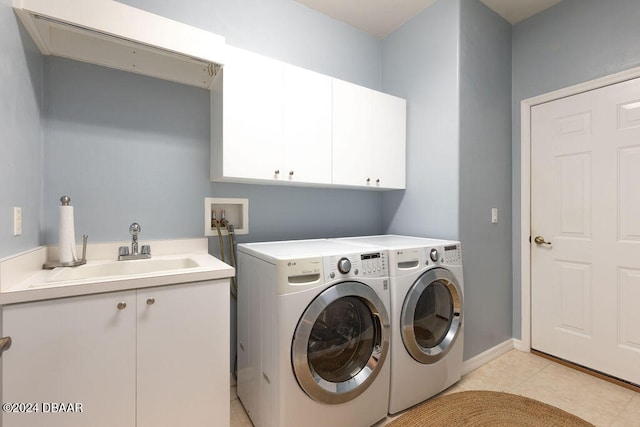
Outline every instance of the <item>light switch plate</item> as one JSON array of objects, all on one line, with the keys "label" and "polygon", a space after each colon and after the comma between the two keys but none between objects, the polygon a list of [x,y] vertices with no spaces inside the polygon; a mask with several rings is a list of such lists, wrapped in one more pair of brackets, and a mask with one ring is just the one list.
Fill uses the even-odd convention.
[{"label": "light switch plate", "polygon": [[491,211],[491,223],[493,224],[497,224],[498,222],[498,209],[496,208],[492,208]]},{"label": "light switch plate", "polygon": [[13,223],[14,227],[13,234],[15,236],[20,236],[22,233],[22,211],[21,207],[14,207],[13,210],[14,216],[13,214],[14,221]]}]

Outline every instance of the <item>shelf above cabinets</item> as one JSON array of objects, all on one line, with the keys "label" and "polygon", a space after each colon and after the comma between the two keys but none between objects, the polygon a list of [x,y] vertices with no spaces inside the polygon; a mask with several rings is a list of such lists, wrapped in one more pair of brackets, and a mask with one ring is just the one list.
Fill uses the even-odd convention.
[{"label": "shelf above cabinets", "polygon": [[112,0],[14,0],[14,9],[42,54],[59,56],[199,87],[210,88],[224,58],[225,38]]},{"label": "shelf above cabinets", "polygon": [[370,189],[403,189],[405,184],[406,106],[405,100],[313,72],[239,49],[228,47],[226,63],[221,75],[217,78],[211,92],[211,181],[242,182],[329,187],[346,187]]}]

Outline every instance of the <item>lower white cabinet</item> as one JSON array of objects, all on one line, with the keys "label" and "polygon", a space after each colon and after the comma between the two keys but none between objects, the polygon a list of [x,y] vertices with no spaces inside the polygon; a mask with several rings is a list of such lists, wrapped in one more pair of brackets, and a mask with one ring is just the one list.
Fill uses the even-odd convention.
[{"label": "lower white cabinet", "polygon": [[2,313],[3,336],[12,336],[12,346],[2,354],[2,376],[3,426],[138,426],[208,426],[229,424],[229,282],[226,279],[24,303],[4,306]]}]

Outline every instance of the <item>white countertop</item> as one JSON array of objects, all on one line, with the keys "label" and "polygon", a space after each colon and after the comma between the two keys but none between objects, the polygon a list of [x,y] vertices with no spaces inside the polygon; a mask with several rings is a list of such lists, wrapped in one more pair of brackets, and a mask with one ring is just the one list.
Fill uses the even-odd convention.
[{"label": "white countertop", "polygon": [[[65,275],[63,270],[99,267],[103,264],[116,262],[118,246],[128,244],[119,242],[88,245],[87,252],[87,263],[83,266],[58,268],[51,270],[42,270],[44,262],[55,259],[57,252],[56,247],[42,247],[0,260],[0,305],[91,294],[118,291],[211,280],[226,279],[233,276],[235,272],[234,268],[207,253],[207,239],[188,239],[186,240],[158,241],[144,242],[151,245],[153,255],[152,260],[163,261],[170,261],[182,258],[189,258],[193,265],[184,268],[150,272],[64,280],[55,279]],[[126,263],[143,263],[148,260],[120,261]]]}]

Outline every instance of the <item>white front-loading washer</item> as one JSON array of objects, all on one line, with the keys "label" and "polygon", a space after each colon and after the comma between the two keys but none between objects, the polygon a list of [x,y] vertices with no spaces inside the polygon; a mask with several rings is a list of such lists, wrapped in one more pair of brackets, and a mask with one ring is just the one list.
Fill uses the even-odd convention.
[{"label": "white front-loading washer", "polygon": [[388,249],[391,299],[391,372],[389,413],[394,414],[434,396],[457,382],[461,377],[463,358],[463,268],[460,242],[391,235],[339,239],[353,242],[369,244]]},{"label": "white front-loading washer", "polygon": [[369,426],[386,417],[389,398],[390,362],[389,322],[390,300],[386,251],[370,248],[362,249],[353,244],[324,240],[309,240],[244,244],[238,245],[238,334],[237,393],[255,426]]}]

